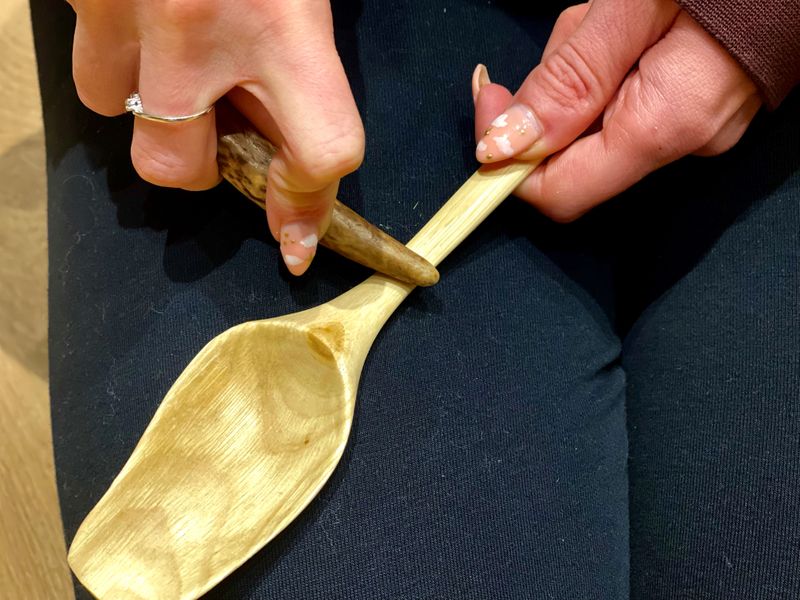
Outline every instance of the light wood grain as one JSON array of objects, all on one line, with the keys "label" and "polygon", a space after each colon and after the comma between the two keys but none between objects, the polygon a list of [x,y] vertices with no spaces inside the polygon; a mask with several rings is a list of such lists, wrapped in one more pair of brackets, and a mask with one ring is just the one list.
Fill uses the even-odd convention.
[{"label": "light wood grain", "polygon": [[[376,274],[350,291],[325,304],[303,312],[239,325],[214,338],[191,362],[167,394],[126,465],[77,532],[69,554],[70,565],[83,584],[101,599],[194,599],[212,587],[277,535],[311,502],[339,462],[351,428],[359,379],[368,352],[380,328],[415,286]],[[474,174],[408,245],[437,265],[532,171],[535,165],[515,163]]]},{"label": "light wood grain", "polygon": [[0,209],[0,598],[19,599],[68,599],[73,597],[57,501],[51,443],[47,376],[46,249],[46,198],[44,141],[32,38],[27,3],[23,0],[5,0],[0,7],[0,81]]}]

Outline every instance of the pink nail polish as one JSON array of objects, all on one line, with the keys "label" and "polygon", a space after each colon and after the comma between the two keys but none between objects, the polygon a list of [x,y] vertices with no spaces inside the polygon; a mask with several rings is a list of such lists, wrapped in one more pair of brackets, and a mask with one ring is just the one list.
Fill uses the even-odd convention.
[{"label": "pink nail polish", "polygon": [[282,225],[280,236],[280,248],[283,259],[289,271],[294,275],[300,275],[306,271],[315,255],[318,242],[317,228],[315,224],[298,221]]},{"label": "pink nail polish", "polygon": [[530,147],[542,134],[542,129],[533,112],[530,108],[521,104],[513,104],[503,113],[496,117],[479,142],[476,149],[476,156],[480,162],[495,162],[507,159]]}]

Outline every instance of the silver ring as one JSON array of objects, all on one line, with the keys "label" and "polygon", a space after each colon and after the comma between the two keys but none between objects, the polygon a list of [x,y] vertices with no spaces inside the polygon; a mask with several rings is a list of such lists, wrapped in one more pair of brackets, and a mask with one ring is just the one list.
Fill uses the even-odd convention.
[{"label": "silver ring", "polygon": [[173,116],[165,116],[149,114],[144,111],[141,98],[138,91],[134,91],[125,101],[125,111],[132,113],[136,117],[142,118],[151,121],[163,123],[177,123],[191,121],[199,118],[212,111],[213,105],[203,110],[189,115]]}]

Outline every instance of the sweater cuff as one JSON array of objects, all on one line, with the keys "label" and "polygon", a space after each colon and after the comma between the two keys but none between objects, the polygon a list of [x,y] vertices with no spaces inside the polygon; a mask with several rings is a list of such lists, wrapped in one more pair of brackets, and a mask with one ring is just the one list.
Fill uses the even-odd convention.
[{"label": "sweater cuff", "polygon": [[800,80],[800,0],[677,0],[678,4],[721,44],[739,63],[759,88],[766,101],[768,107],[774,109]]}]

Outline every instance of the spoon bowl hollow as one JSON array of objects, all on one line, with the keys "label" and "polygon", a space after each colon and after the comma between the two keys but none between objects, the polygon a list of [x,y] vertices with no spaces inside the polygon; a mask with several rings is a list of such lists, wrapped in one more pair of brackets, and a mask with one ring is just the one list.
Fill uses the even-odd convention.
[{"label": "spoon bowl hollow", "polygon": [[285,528],[319,491],[334,469],[344,449],[351,426],[357,381],[350,381],[350,370],[341,367],[339,353],[344,343],[344,329],[337,323],[300,324],[277,319],[241,324],[216,337],[196,357],[168,393],[133,456],[76,535],[68,557],[74,572],[98,598],[133,598],[176,598],[197,597]]}]

